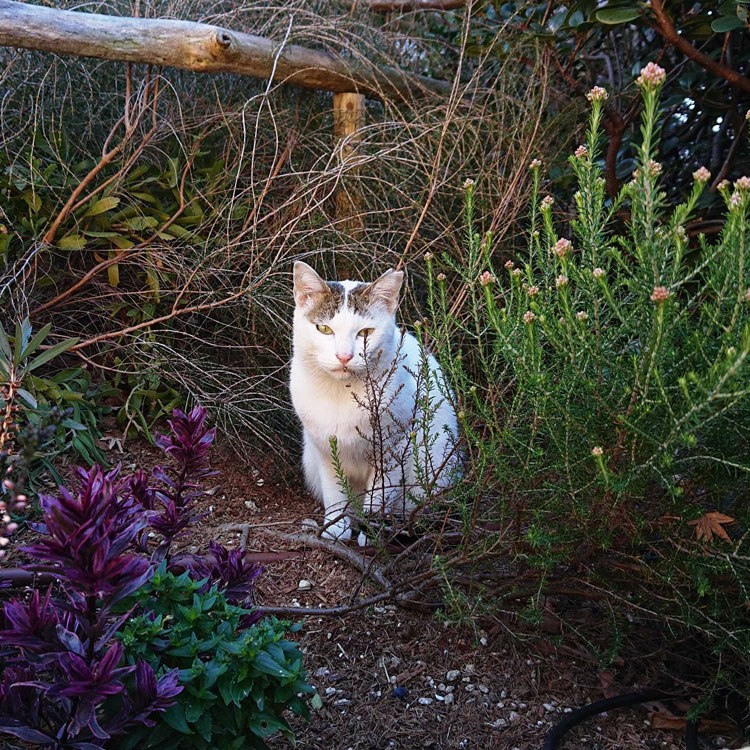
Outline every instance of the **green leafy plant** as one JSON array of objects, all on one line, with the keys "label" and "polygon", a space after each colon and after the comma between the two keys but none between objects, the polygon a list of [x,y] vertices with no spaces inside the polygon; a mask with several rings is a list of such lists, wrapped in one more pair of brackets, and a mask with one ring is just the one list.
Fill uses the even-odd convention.
[{"label": "green leafy plant", "polygon": [[[12,342],[0,324],[0,408],[3,412],[2,430],[0,434],[0,449],[12,449],[15,435],[23,431],[26,425],[46,435],[45,441],[35,441],[35,455],[27,466],[28,480],[32,490],[41,472],[49,472],[58,483],[63,483],[54,465],[55,457],[69,452],[80,457],[90,466],[97,462],[106,466],[106,458],[95,442],[99,434],[98,421],[109,411],[103,401],[118,391],[105,385],[94,385],[88,372],[80,368],[67,368],[50,375],[40,375],[39,369],[51,363],[76,343],[76,337],[45,347],[45,342],[51,330],[51,324],[44,325],[35,335],[27,318],[17,324]],[[46,425],[54,425],[54,430],[44,431]]]},{"label": "green leafy plant", "polygon": [[719,186],[726,213],[720,233],[712,243],[705,235],[690,236],[685,228],[711,178],[707,168],[696,169],[687,201],[670,208],[659,179],[659,96],[666,73],[652,62],[637,77],[643,100],[641,139],[633,178],[612,201],[607,198],[599,155],[600,127],[606,91],[596,86],[588,95],[592,110],[587,139],[568,160],[578,184],[572,221],[556,220],[552,196],[541,196],[542,164],[531,162],[534,186],[526,248],[500,270],[493,267],[492,236],[475,231],[474,182],[466,182],[467,254],[459,261],[444,255],[445,274],[428,258],[433,333],[444,366],[459,394],[469,468],[457,496],[471,495],[472,487],[482,486],[481,508],[507,531],[517,554],[536,570],[540,588],[574,574],[622,606],[708,637],[714,650],[730,649],[744,666],[750,641],[746,604],[750,579],[748,488],[750,429],[750,260],[747,246],[750,176]]},{"label": "green leafy plant", "polygon": [[119,743],[118,748],[215,748],[222,750],[266,747],[264,740],[280,732],[291,739],[293,735],[283,713],[287,708],[309,719],[309,710],[300,696],[315,692],[306,682],[301,653],[296,644],[284,639],[285,632],[297,632],[300,626],[270,618],[249,625],[252,611],[228,602],[226,595],[213,586],[206,587],[207,580],[193,580],[187,571],[178,576],[168,571],[163,563],[148,583],[127,604],[128,608],[137,604],[139,614],[129,619],[118,636],[124,647],[127,661],[134,664],[141,659],[151,664],[157,676],[179,668],[179,682],[185,689],[178,702],[166,711],[163,722],[154,729],[137,730]]}]

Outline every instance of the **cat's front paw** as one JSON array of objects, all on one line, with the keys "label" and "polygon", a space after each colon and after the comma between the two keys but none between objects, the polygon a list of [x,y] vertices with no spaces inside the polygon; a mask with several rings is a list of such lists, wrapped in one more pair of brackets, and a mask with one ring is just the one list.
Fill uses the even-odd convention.
[{"label": "cat's front paw", "polygon": [[326,521],[326,528],[322,531],[322,536],[335,540],[344,539],[349,539],[351,536],[351,522],[349,518],[344,517],[329,525]]}]

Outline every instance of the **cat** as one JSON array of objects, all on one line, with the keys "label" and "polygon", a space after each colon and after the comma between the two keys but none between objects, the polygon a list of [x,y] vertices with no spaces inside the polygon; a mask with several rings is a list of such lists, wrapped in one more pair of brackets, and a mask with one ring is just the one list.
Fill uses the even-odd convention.
[{"label": "cat", "polygon": [[[360,498],[365,512],[404,512],[411,507],[408,496],[419,499],[426,483],[440,491],[449,487],[456,462],[457,418],[439,364],[431,354],[426,357],[429,385],[422,366],[424,356],[417,338],[398,329],[395,319],[404,272],[391,269],[373,282],[325,281],[305,262],[295,262],[293,274],[294,310],[290,389],[293,406],[303,426],[303,469],[308,490],[324,504],[326,525],[323,533],[334,540],[351,536],[348,500],[353,494]],[[430,397],[428,438],[421,433],[425,420],[418,401],[427,391]],[[338,459],[350,491],[345,491],[332,459],[330,438],[335,436]],[[374,448],[380,442],[379,460]],[[415,440],[418,447],[416,457],[412,447]]]}]

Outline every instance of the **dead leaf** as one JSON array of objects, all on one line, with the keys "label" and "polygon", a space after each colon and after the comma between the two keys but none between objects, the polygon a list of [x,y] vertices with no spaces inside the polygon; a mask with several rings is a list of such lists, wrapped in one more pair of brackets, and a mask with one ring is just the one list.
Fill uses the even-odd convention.
[{"label": "dead leaf", "polygon": [[[687,721],[686,717],[665,716],[660,713],[654,713],[649,716],[653,728],[681,732],[685,731]],[[732,736],[736,733],[736,728],[733,724],[729,722],[705,719],[701,719],[699,725],[698,730],[700,734],[709,734],[723,736]]]},{"label": "dead leaf", "polygon": [[698,541],[703,540],[707,542],[711,540],[713,536],[717,536],[726,541],[731,543],[731,539],[723,527],[723,524],[727,524],[734,523],[735,519],[718,512],[708,512],[702,518],[692,521],[688,525],[696,526],[696,537]]}]

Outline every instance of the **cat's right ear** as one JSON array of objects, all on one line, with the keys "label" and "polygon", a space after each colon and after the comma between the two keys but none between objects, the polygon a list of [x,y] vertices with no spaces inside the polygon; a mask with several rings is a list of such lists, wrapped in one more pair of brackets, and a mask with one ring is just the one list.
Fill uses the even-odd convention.
[{"label": "cat's right ear", "polygon": [[294,262],[293,274],[294,284],[294,298],[297,306],[306,307],[315,296],[329,291],[328,287],[323,279],[318,275],[314,269],[307,264],[301,261]]}]

